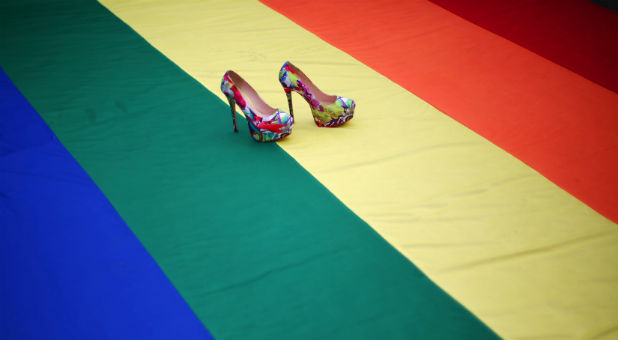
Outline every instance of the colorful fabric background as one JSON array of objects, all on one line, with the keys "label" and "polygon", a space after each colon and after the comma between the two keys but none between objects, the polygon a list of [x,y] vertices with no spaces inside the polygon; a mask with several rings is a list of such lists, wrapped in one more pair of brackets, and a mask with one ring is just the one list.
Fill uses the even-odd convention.
[{"label": "colorful fabric background", "polygon": [[[530,338],[615,339],[618,335],[618,174],[617,13],[588,1],[330,1],[293,2],[276,0],[146,1],[11,0],[0,3],[0,280],[0,338],[375,339],[517,339]],[[232,68],[247,80],[271,106],[287,109],[287,101],[276,75],[286,59],[300,67],[325,92],[355,99],[355,118],[339,129],[316,128],[302,98],[294,96],[296,122],[291,136],[278,143],[262,144],[252,142],[241,118],[239,134],[232,133],[229,108],[218,86],[225,71]]]}]

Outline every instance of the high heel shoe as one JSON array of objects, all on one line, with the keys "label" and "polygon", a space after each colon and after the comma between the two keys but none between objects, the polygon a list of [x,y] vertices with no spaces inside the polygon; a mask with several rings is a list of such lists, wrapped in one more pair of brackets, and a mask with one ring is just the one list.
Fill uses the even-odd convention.
[{"label": "high heel shoe", "polygon": [[287,60],[281,68],[279,74],[279,80],[284,89],[287,97],[290,113],[293,117],[293,112],[291,92],[293,91],[303,96],[310,106],[314,120],[317,126],[322,127],[334,127],[339,126],[347,122],[353,117],[355,106],[355,102],[351,99],[333,95],[327,95],[314,85],[310,79],[299,69]]},{"label": "high heel shoe", "polygon": [[238,132],[235,107],[237,103],[244,113],[249,127],[250,134],[255,141],[264,142],[277,141],[291,134],[294,120],[291,115],[283,111],[273,108],[266,104],[252,87],[243,79],[233,71],[229,70],[223,76],[221,85],[221,89],[227,98],[232,112],[234,131]]}]

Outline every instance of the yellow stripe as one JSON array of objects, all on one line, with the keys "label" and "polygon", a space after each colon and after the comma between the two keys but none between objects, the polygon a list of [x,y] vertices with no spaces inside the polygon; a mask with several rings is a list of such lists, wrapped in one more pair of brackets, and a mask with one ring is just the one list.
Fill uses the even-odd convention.
[{"label": "yellow stripe", "polygon": [[357,104],[356,117],[341,129],[315,128],[308,106],[298,97],[294,96],[296,121],[293,134],[279,144],[333,193],[439,285],[505,338],[586,338],[591,337],[616,338],[618,265],[618,233],[615,225],[568,194],[524,164],[379,74],[256,1],[147,1],[102,0],[103,4],[183,69],[224,100],[218,88],[225,69],[233,69],[249,82],[270,105],[287,110],[287,101],[277,78],[279,68],[286,59],[294,62],[325,92],[353,98]]}]

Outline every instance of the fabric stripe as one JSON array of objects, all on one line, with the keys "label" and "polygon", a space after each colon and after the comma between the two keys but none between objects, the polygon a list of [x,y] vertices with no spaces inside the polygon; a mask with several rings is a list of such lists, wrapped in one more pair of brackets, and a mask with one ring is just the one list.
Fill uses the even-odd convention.
[{"label": "fabric stripe", "polygon": [[608,0],[590,0],[590,1],[613,11],[618,12],[618,3],[614,2],[616,1]]},{"label": "fabric stripe", "polygon": [[[588,205],[613,221],[618,222],[618,100],[617,94],[477,26],[425,0],[380,2],[370,1],[338,1],[318,0],[305,4],[279,0],[265,0],[264,2],[297,23],[395,82],[515,156]],[[331,18],[322,13],[344,13],[335,25],[330,24]],[[612,48],[617,48],[614,40]]]},{"label": "fabric stripe", "polygon": [[[178,65],[217,94],[220,77],[230,67],[246,78],[269,104],[283,108],[287,107],[286,98],[277,80],[278,67],[288,59],[303,69],[323,90],[355,99],[357,104],[356,117],[343,127],[335,129],[315,128],[308,107],[294,96],[296,121],[293,134],[279,144],[348,206],[436,282],[501,335],[510,338],[588,338],[602,333],[614,335],[617,318],[617,234],[615,225],[524,164],[387,79],[264,6],[253,1],[229,2],[151,1],[147,2],[104,1],[105,5]],[[227,117],[227,110],[212,113]]]},{"label": "fabric stripe", "polygon": [[431,0],[432,2],[457,15],[473,23],[575,72],[615,92],[618,90],[618,47],[618,14],[586,0],[554,0],[534,1],[518,0],[505,2],[486,0],[466,1],[444,0]]},{"label": "fabric stripe", "polygon": [[106,338],[162,339],[166,338],[211,339],[210,335],[140,243],[96,186],[0,69],[0,194],[2,201],[0,208],[0,339],[83,339]]},{"label": "fabric stripe", "polygon": [[325,189],[275,144],[252,143],[245,127],[238,136],[231,131],[229,107],[161,55],[99,4],[81,1],[3,2],[0,14],[6,30],[0,61],[22,92],[52,128],[62,142],[95,181],[214,336],[219,339],[362,339],[455,338],[496,339],[495,334],[433,283]]}]

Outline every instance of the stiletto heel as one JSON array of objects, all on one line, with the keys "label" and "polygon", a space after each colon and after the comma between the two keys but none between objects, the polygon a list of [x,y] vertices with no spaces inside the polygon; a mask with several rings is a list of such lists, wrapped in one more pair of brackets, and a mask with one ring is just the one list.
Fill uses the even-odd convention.
[{"label": "stiletto heel", "polygon": [[251,136],[255,141],[263,142],[276,141],[288,136],[292,131],[292,127],[294,120],[291,115],[283,111],[273,108],[264,102],[253,88],[236,73],[230,70],[225,73],[222,79],[221,89],[227,98],[232,112],[235,131],[238,131],[236,119],[235,105],[237,104],[243,112],[246,118]]},{"label": "stiletto heel", "polygon": [[234,132],[238,132],[236,114],[235,107],[235,103],[233,99],[232,100],[228,99],[229,104],[231,109],[231,112],[233,120]]},{"label": "stiletto heel", "polygon": [[291,93],[292,89],[284,87],[284,91],[286,95],[289,107],[289,110],[292,117],[294,116],[293,109],[292,101],[292,97]]},{"label": "stiletto heel", "polygon": [[279,74],[279,80],[286,94],[291,114],[292,108],[291,92],[294,91],[301,95],[306,100],[310,107],[316,125],[320,127],[333,127],[340,126],[353,118],[355,108],[355,104],[354,100],[348,98],[332,95],[327,95],[314,85],[310,79],[299,69],[287,60],[281,68]]}]

